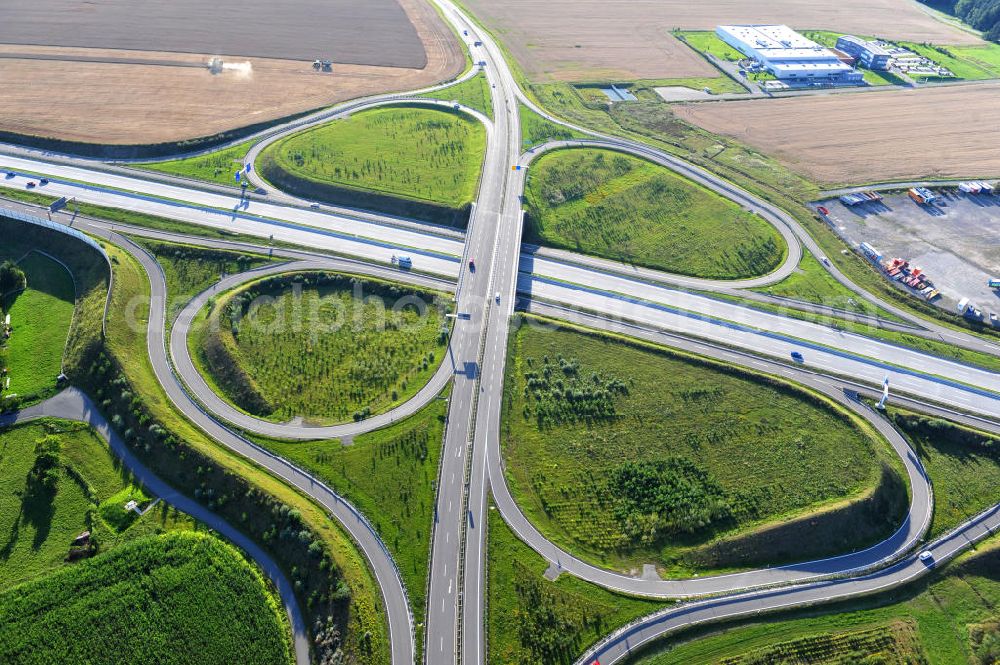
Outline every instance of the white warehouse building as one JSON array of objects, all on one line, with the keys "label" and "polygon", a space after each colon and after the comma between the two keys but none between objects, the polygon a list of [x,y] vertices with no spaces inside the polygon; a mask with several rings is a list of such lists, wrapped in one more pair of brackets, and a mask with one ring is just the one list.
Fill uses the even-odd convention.
[{"label": "white warehouse building", "polygon": [[716,27],[716,33],[719,38],[746,56],[760,62],[763,68],[780,80],[809,80],[819,82],[837,82],[860,83],[864,75],[843,62],[830,50],[808,39],[784,25],[733,25]]}]

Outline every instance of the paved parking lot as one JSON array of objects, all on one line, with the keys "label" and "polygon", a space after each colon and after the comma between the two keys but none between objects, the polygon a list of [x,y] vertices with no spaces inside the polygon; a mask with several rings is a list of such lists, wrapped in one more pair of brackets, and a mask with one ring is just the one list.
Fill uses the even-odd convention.
[{"label": "paved parking lot", "polygon": [[868,203],[849,208],[836,200],[822,202],[830,211],[829,218],[839,233],[853,247],[864,241],[882,252],[885,258],[901,257],[922,268],[943,296],[934,303],[950,309],[963,297],[969,297],[985,311],[1000,312],[1000,293],[988,288],[985,284],[990,277],[1000,277],[1000,196],[974,196],[942,190],[938,205],[925,206],[916,204],[905,193],[887,194],[882,203]]}]

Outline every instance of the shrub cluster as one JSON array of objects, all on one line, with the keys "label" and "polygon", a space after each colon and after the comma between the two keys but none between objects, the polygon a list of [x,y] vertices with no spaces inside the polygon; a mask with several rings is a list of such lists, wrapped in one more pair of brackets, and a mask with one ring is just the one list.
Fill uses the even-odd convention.
[{"label": "shrub cluster", "polygon": [[605,377],[595,372],[584,378],[579,375],[579,362],[575,359],[567,359],[560,355],[555,363],[551,363],[548,356],[543,357],[538,370],[534,369],[536,362],[530,358],[526,361],[530,370],[524,372],[525,418],[535,417],[539,428],[546,428],[565,423],[584,422],[591,423],[611,421],[616,417],[615,399],[628,394],[628,387],[624,381],[614,377]]},{"label": "shrub cluster", "polygon": [[[137,395],[115,360],[101,349],[92,354],[81,379],[84,388],[95,397],[115,428],[139,458],[176,489],[196,499],[250,536],[272,554],[288,575],[303,606],[312,617],[321,617],[342,632],[350,611],[350,592],[323,541],[303,520],[300,513],[254,485],[243,477],[228,470],[169,431],[150,413],[141,396]],[[321,660],[340,650],[340,642],[326,640],[317,656]]]},{"label": "shrub cluster", "polygon": [[629,461],[614,469],[610,475],[609,489],[615,500],[614,513],[625,534],[635,542],[649,544],[666,535],[701,531],[729,520],[732,516],[729,498],[710,474],[685,458],[671,457],[664,460],[635,462]]}]

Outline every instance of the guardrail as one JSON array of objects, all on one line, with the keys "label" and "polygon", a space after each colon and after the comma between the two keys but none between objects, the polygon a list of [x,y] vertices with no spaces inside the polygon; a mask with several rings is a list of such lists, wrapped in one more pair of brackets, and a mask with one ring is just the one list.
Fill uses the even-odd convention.
[{"label": "guardrail", "polygon": [[17,221],[41,227],[70,236],[86,244],[100,253],[107,263],[109,278],[109,284],[102,321],[102,336],[106,336],[106,322],[112,294],[114,275],[110,258],[105,249],[97,242],[87,235],[66,225],[61,224],[6,207],[0,207],[0,217],[5,217]]},{"label": "guardrail", "polygon": [[[726,615],[717,615],[708,620],[687,622],[671,630],[666,630],[652,639],[658,639],[692,626],[724,621],[744,617],[778,612],[793,607],[809,607],[882,593],[906,585],[915,578],[929,573],[931,569],[927,568],[913,575],[877,587],[839,596],[800,603],[778,606],[768,609],[760,609],[737,612]],[[636,619],[620,627],[590,647],[576,660],[574,665],[592,665],[597,654],[604,646],[617,640],[623,635],[634,630],[643,624],[658,620],[672,612],[693,607],[722,597],[683,603]],[[965,521],[934,541],[928,548],[932,549],[952,539],[961,532],[972,529],[976,524],[1000,510],[1000,503]],[[946,553],[935,562],[935,567],[947,563],[966,550],[973,547],[984,539],[994,534],[994,530],[984,523],[982,532],[966,537],[966,542]],[[745,590],[733,595],[733,599],[749,597],[767,588]],[[645,647],[646,641],[629,648],[629,654],[634,653],[635,649]],[[864,577],[858,575],[848,577]]]}]

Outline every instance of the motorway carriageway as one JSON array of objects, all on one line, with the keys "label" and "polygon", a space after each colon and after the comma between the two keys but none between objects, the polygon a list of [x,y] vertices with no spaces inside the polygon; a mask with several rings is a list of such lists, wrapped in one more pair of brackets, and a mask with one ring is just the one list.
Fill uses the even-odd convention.
[{"label": "motorway carriageway", "polygon": [[[846,358],[865,370],[858,376],[878,385],[888,373],[893,386],[958,408],[994,416],[1000,414],[997,397],[966,389],[969,385],[993,393],[1000,393],[1000,374],[806,321],[786,317],[655,284],[562,261],[521,254],[521,269],[533,271],[530,279],[520,274],[518,291],[591,310],[619,312],[632,319],[661,326],[678,324],[677,330],[741,346],[785,358],[796,348],[803,350],[808,364],[843,373]],[[387,264],[393,255],[411,255],[416,269],[453,278],[466,268],[458,262],[464,246],[459,240],[392,226],[390,232],[399,245],[372,239],[385,236],[390,226],[338,215],[253,201],[234,218],[231,206],[240,198],[86,169],[5,156],[6,167],[30,171],[54,172],[50,184],[38,190],[50,195],[75,196],[80,200],[152,214],[211,227],[234,231],[362,257]],[[730,322],[765,331],[756,333],[743,332],[736,341]],[[895,371],[896,366],[933,376],[926,379]],[[847,356],[819,349],[851,348],[856,353]],[[26,181],[23,175],[0,182],[18,187]],[[696,321],[670,309],[712,317]],[[67,180],[96,179],[98,187],[71,182]],[[292,223],[263,218],[278,215]],[[147,192],[138,194],[110,187]],[[190,199],[194,207],[178,202]],[[953,382],[949,386],[935,376]],[[811,341],[796,344],[794,339]]]},{"label": "motorway carriageway", "polygon": [[[592,288],[564,284],[522,274],[519,278],[518,290],[534,299],[568,305],[586,311],[601,312],[604,316],[630,321],[780,358],[790,358],[793,351],[801,351],[806,367],[836,375],[849,376],[872,385],[880,385],[888,375],[891,388],[959,409],[1000,418],[1000,396],[977,386],[981,383],[995,390],[1000,378],[998,374],[900,347],[817,326],[830,334],[860,340],[861,348],[868,358],[774,332],[757,330],[745,325],[723,321],[614,293],[598,291]],[[972,385],[968,386],[955,382],[960,377]],[[732,319],[733,307],[727,318]]]}]

